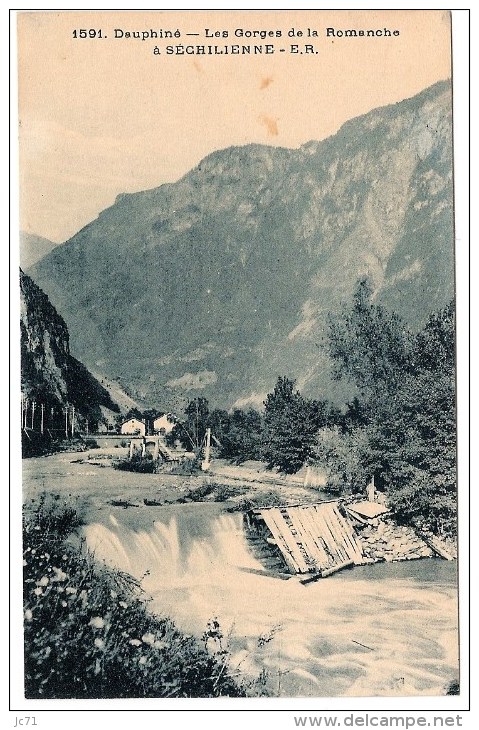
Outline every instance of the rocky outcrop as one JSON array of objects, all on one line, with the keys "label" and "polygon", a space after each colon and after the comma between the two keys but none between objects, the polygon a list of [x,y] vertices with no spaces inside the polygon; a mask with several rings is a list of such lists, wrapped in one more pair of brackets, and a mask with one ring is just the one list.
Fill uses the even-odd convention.
[{"label": "rocky outcrop", "polygon": [[[75,406],[78,416],[96,420],[101,418],[101,407],[115,411],[119,410],[107,392],[79,361],[70,355],[69,335],[66,323],[53,306],[46,295],[31,279],[20,270],[20,305],[21,375],[21,387],[24,400],[37,405],[37,419],[40,413],[40,405],[47,409],[51,420],[55,420],[67,404]],[[35,427],[35,412],[32,419]]]}]

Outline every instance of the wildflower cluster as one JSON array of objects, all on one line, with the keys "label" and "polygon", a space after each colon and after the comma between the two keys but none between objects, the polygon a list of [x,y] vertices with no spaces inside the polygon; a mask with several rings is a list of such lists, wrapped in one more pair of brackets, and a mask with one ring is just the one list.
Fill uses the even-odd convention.
[{"label": "wildflower cluster", "polygon": [[[170,619],[160,618],[147,612],[140,587],[131,577],[98,564],[84,548],[75,548],[65,540],[67,522],[76,523],[77,517],[72,515],[59,519],[61,510],[57,510],[55,521],[49,516],[44,503],[41,509],[30,510],[24,521],[24,614],[25,648],[25,693],[27,698],[84,698],[241,696],[243,692],[214,657],[209,654],[197,640],[180,632]],[[51,527],[54,522],[59,525],[61,535]]]}]

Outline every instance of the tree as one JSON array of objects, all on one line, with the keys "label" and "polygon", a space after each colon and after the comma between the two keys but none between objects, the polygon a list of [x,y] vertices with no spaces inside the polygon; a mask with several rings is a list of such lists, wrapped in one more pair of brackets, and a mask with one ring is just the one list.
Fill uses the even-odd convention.
[{"label": "tree", "polygon": [[316,435],[318,428],[318,416],[316,404],[303,398],[299,392],[294,390],[295,381],[284,377],[279,377],[273,392],[268,395],[264,403],[265,407],[263,437],[263,454],[268,463],[268,468],[278,467],[282,471],[286,473],[295,473],[313,455]]},{"label": "tree", "polygon": [[394,392],[405,372],[409,372],[410,364],[409,346],[410,342],[410,334],[398,316],[382,307],[372,303],[372,289],[368,279],[364,278],[358,281],[353,297],[353,307],[344,309],[338,316],[329,316],[329,351],[334,363],[333,375],[337,380],[344,376],[356,384],[363,400],[377,395],[380,390],[390,393]]},{"label": "tree", "polygon": [[373,454],[380,452],[388,457],[386,475],[390,504],[401,519],[419,524],[427,522],[436,532],[454,534],[456,530],[456,408],[455,395],[455,341],[454,308],[452,303],[444,309],[432,315],[424,329],[417,334],[411,353],[412,371],[403,380],[398,388],[393,408],[382,409],[381,420],[377,419],[370,438]]},{"label": "tree", "polygon": [[376,483],[387,490],[390,504],[401,521],[431,526],[436,532],[455,532],[456,505],[455,356],[454,303],[430,317],[425,327],[415,336],[408,332],[396,315],[371,302],[371,289],[366,280],[361,280],[356,289],[352,308],[344,310],[330,325],[330,352],[335,360],[335,377],[347,377],[357,385],[361,395],[349,414],[357,422],[347,429],[348,438],[355,428],[363,429],[367,435],[362,447],[361,461],[367,474],[376,476]]},{"label": "tree", "polygon": [[172,444],[178,439],[184,448],[195,451],[195,453],[199,453],[205,437],[209,416],[209,405],[207,399],[201,397],[190,400],[184,411],[185,419],[178,422],[170,433],[167,438],[167,443]]},{"label": "tree", "polygon": [[219,449],[223,448],[218,444],[222,445],[229,431],[231,418],[226,410],[216,408],[210,412],[207,421],[207,425],[211,430],[213,442]]},{"label": "tree", "polygon": [[235,408],[229,418],[229,424],[227,432],[224,433],[221,439],[222,446],[221,455],[225,458],[231,459],[237,463],[241,463],[247,460],[261,459],[261,451],[262,433],[263,425],[261,415],[253,409],[245,411]]},{"label": "tree", "polygon": [[368,436],[365,429],[357,428],[344,432],[337,426],[322,428],[317,437],[317,441],[314,452],[314,460],[321,464],[327,475],[326,490],[340,494],[346,491],[357,493],[362,492],[368,482],[368,478],[364,463],[364,457],[368,447]]}]

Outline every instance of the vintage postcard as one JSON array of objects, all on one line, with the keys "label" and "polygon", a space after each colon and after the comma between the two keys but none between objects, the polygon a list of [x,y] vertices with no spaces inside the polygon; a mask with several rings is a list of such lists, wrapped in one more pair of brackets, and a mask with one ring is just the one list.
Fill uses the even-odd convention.
[{"label": "vintage postcard", "polygon": [[19,133],[21,393],[17,394],[22,442],[24,707],[47,709],[83,699],[90,710],[103,700],[154,700],[154,709],[187,707],[204,698],[239,710],[253,702],[330,700],[337,709],[374,707],[374,701],[450,713],[469,697],[459,659],[460,627],[458,607],[455,251],[454,243],[451,13],[445,10],[117,11],[26,11],[17,13]]}]

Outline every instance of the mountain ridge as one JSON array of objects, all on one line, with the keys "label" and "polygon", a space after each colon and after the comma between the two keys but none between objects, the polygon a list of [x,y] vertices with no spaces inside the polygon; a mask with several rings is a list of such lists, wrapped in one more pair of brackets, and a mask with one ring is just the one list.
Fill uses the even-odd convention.
[{"label": "mountain ridge", "polygon": [[30,272],[51,298],[68,323],[76,354],[94,369],[129,384],[131,396],[148,404],[172,406],[178,401],[201,393],[219,405],[231,406],[252,396],[257,403],[273,386],[277,375],[291,374],[302,388],[338,401],[348,397],[330,377],[325,344],[327,315],[349,301],[356,279],[366,274],[372,279],[377,300],[402,315],[409,326],[419,328],[433,309],[441,308],[453,297],[452,157],[450,84],[441,82],[409,99],[375,110],[345,123],[336,134],[320,142],[310,141],[296,150],[254,144],[214,151],[176,182],[148,190],[118,196],[116,202],[59,248],[47,255]]}]

